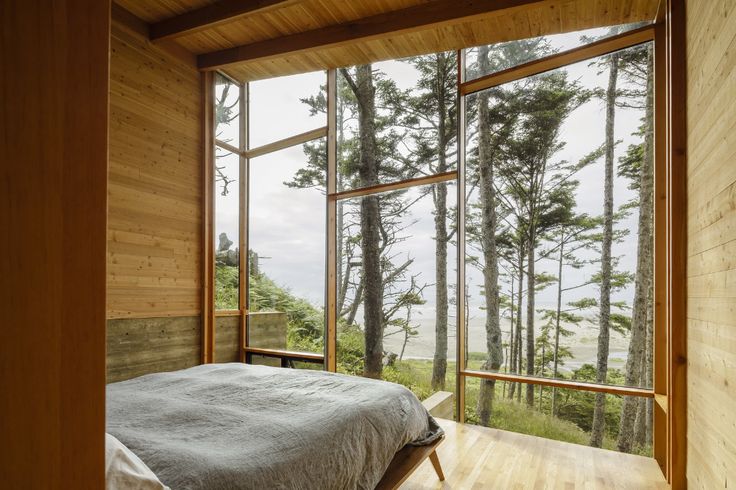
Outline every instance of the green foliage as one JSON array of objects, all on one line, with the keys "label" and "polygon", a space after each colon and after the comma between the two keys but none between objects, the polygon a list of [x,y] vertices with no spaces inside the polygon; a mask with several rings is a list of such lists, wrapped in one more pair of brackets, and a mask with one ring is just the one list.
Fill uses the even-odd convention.
[{"label": "green foliage", "polygon": [[250,275],[249,288],[250,299],[249,303],[250,311],[254,312],[263,311],[279,311],[287,314],[287,348],[291,350],[299,350],[311,352],[323,350],[324,312],[305,300],[294,296],[290,291],[277,285],[263,273],[257,276]]},{"label": "green foliage", "polygon": [[[489,426],[499,429],[583,445],[588,445],[590,437],[590,429],[592,424],[595,394],[590,392],[557,389],[558,416],[551,416],[552,388],[542,388],[540,405],[540,388],[535,389],[536,399],[534,408],[528,408],[524,402],[519,403],[504,396],[509,388],[502,382],[496,382],[494,405]],[[607,432],[604,436],[603,447],[609,449],[615,449],[622,398],[609,395],[606,411]],[[478,417],[475,411],[479,388],[478,379],[469,379],[467,383],[465,416],[468,423],[478,424]],[[578,373],[583,377],[593,376],[590,381],[595,381],[595,368],[591,365],[585,365]],[[639,448],[640,454],[651,455],[651,447]],[[615,372],[612,379],[623,378],[621,372]]]},{"label": "green foliage", "polygon": [[239,276],[238,267],[235,267],[217,263],[215,267],[215,305],[217,309],[239,309]]},{"label": "green foliage", "polygon": [[[266,311],[279,311],[287,314],[287,348],[291,350],[311,352],[320,352],[323,348],[324,312],[303,299],[295,296],[285,288],[280,287],[264,274],[249,277],[250,308],[251,312]],[[239,309],[238,267],[217,263],[215,274],[215,302],[217,309]]]},{"label": "green foliage", "polygon": [[337,341],[337,352],[338,372],[354,375],[362,375],[364,366],[364,356],[365,352],[364,339],[364,335],[360,327],[354,324],[352,325],[341,324],[338,326]]}]

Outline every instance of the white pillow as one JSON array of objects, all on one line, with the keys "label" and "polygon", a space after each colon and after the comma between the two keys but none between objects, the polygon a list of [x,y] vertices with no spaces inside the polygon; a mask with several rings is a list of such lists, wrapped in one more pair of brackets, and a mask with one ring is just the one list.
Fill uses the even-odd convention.
[{"label": "white pillow", "polygon": [[115,437],[106,433],[106,470],[105,474],[107,490],[171,490],[160,482],[160,481],[147,465]]}]

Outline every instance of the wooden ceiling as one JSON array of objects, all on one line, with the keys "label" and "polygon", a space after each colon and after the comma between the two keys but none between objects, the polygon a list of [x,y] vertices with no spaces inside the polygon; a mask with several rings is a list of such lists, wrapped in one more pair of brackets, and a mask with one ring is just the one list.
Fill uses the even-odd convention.
[{"label": "wooden ceiling", "polygon": [[201,69],[219,69],[243,81],[371,62],[511,40],[617,24],[654,20],[660,0],[216,0],[115,0],[118,4],[149,24],[150,37],[172,39],[197,56]]}]

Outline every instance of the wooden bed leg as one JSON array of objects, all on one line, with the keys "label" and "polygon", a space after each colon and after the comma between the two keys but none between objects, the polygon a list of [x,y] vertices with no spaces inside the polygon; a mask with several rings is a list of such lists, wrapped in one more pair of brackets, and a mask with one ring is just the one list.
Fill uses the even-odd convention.
[{"label": "wooden bed leg", "polygon": [[428,456],[440,481],[444,481],[445,479],[441,465],[436,451],[434,451]]}]

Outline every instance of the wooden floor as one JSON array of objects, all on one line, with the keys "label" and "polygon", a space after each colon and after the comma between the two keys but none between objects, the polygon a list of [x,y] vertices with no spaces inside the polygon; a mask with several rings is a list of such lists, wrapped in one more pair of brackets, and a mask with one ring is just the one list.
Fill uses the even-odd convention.
[{"label": "wooden floor", "polygon": [[470,425],[463,425],[450,421],[437,419],[446,432],[446,439],[437,450],[446,478],[446,482],[439,482],[429,460],[425,461],[400,488],[404,490],[433,489],[630,489],[664,489],[669,488],[657,464],[653,459],[492,429]]}]

